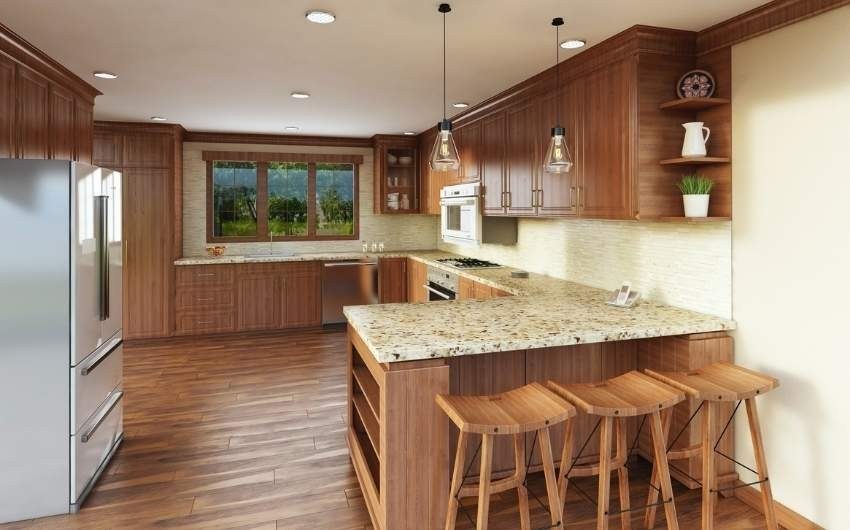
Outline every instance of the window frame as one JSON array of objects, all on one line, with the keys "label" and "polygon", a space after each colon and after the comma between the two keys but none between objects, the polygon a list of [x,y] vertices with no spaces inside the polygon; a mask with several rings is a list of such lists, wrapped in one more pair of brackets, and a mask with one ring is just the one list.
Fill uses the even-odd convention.
[{"label": "window frame", "polygon": [[[363,160],[362,155],[319,155],[315,154],[226,152],[204,151],[202,157],[206,164],[206,243],[220,243],[296,241],[331,241],[358,240],[360,227],[359,168]],[[213,165],[216,161],[239,162],[252,162],[257,164],[257,236],[214,236],[214,206]],[[273,236],[269,233],[268,214],[268,166],[269,162],[287,162],[306,163],[308,167],[307,212],[307,236],[289,236],[279,235]],[[316,187],[316,164],[351,164],[353,169],[353,233],[349,235],[317,235],[318,226]]]}]

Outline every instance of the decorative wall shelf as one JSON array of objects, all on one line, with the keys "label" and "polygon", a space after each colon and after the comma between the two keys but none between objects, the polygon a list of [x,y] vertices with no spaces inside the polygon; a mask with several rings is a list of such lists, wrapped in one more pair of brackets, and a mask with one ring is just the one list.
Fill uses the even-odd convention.
[{"label": "decorative wall shelf", "polygon": [[731,101],[726,98],[710,98],[698,97],[696,98],[686,98],[669,101],[661,104],[658,109],[665,110],[677,110],[698,111],[724,105],[728,105]]},{"label": "decorative wall shelf", "polygon": [[695,165],[718,164],[728,163],[732,160],[728,157],[693,157],[687,158],[681,157],[679,158],[666,159],[660,161],[660,165]]}]

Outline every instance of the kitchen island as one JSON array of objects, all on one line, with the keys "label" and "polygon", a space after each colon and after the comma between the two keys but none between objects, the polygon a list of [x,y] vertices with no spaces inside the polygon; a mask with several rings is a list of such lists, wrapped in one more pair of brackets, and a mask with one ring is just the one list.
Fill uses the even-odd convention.
[{"label": "kitchen island", "polygon": [[[449,487],[450,461],[457,434],[433,401],[436,394],[493,394],[536,381],[554,380],[563,383],[600,381],[635,369],[690,370],[720,360],[733,360],[733,342],[726,332],[736,327],[732,321],[645,301],[628,310],[605,305],[610,292],[539,275],[523,279],[512,278],[510,268],[461,271],[460,275],[514,295],[486,300],[460,300],[430,303],[346,307],[349,341],[349,427],[347,436],[352,459],[374,527],[382,529],[442,528]],[[509,473],[513,466],[512,441],[496,439],[493,474]],[[701,473],[697,458],[675,463],[686,474],[674,471],[674,477],[693,488]],[[685,401],[674,410],[671,431],[678,432],[692,412],[694,405]],[[579,415],[574,438],[580,444],[593,430],[593,420]],[[688,445],[699,437],[698,429],[691,425],[676,445]],[[734,469],[725,462],[718,463],[720,481],[734,480]],[[647,459],[650,453],[648,431],[640,431],[639,453]],[[564,438],[561,428],[553,428],[553,446],[558,448]],[[431,256],[411,253],[409,257],[437,267]],[[629,424],[630,436],[638,436],[638,421]],[[730,435],[723,441],[724,452],[732,453]],[[598,442],[591,440],[589,453],[596,453]],[[531,469],[540,462],[536,456]]]}]

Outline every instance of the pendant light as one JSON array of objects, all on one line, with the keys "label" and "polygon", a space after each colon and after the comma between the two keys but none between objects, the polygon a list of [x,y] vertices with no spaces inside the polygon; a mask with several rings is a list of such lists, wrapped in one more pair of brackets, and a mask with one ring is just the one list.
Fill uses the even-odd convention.
[{"label": "pendant light", "polygon": [[437,125],[437,134],[433,148],[430,157],[430,166],[432,170],[442,171],[457,170],[460,164],[457,148],[453,139],[452,132],[452,122],[446,118],[446,14],[451,11],[450,5],[446,3],[441,3],[438,8],[438,12],[443,15],[443,119]]},{"label": "pendant light", "polygon": [[559,55],[560,46],[559,39],[559,28],[565,23],[562,17],[553,18],[551,25],[555,27],[556,31],[556,68],[555,77],[556,89],[555,93],[556,109],[556,124],[551,130],[551,139],[544,160],[544,170],[550,173],[567,173],[571,170],[573,163],[569,149],[566,142],[565,129],[560,123],[560,102],[561,98],[560,89],[560,77],[559,72],[560,68]]}]

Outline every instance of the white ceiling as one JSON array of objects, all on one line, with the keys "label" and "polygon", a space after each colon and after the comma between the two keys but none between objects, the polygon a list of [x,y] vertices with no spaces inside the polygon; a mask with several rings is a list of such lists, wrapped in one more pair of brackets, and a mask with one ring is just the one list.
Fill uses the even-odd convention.
[{"label": "white ceiling", "polygon": [[[432,0],[1,0],[0,21],[102,91],[95,106],[96,119],[141,121],[158,114],[191,130],[268,133],[283,133],[286,126],[300,126],[299,134],[355,136],[425,130],[441,118],[441,19]],[[637,23],[690,30],[702,29],[762,4],[762,0],[456,0],[448,17],[448,99],[476,103],[552,65],[555,39],[550,24],[552,16],[566,17],[561,37],[575,36],[587,39],[590,46]],[[307,23],[303,13],[312,7],[335,11],[338,20],[329,26]],[[100,69],[116,72],[120,79],[109,81],[93,78],[90,72]],[[294,100],[288,95],[297,89],[313,94],[309,100]],[[562,52],[562,59],[576,52]]]}]

